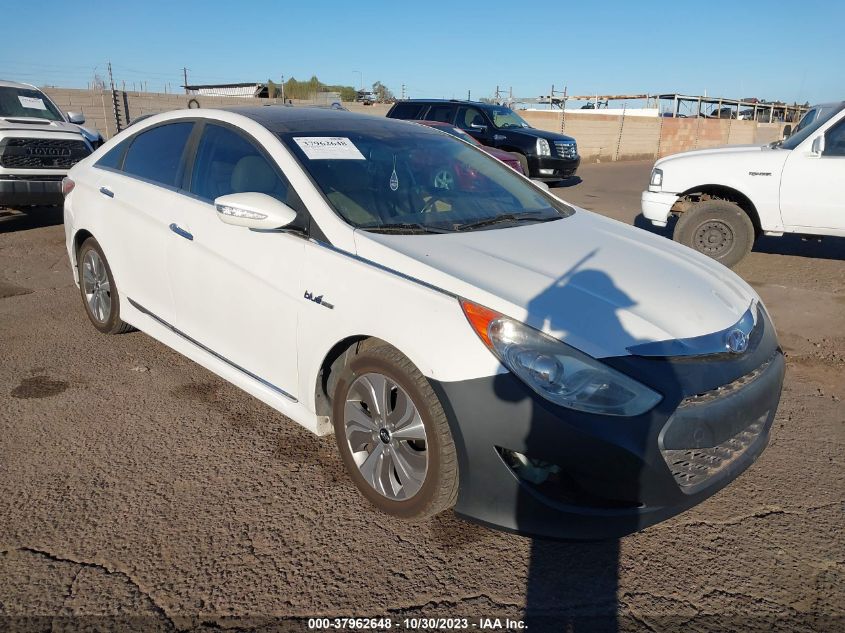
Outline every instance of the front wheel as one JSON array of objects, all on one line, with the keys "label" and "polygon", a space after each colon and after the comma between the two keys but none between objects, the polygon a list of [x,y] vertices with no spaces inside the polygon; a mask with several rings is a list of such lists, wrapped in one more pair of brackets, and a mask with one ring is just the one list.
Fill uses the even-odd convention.
[{"label": "front wheel", "polygon": [[402,353],[386,344],[374,344],[361,348],[340,375],[333,398],[332,418],[337,444],[346,469],[358,489],[372,504],[385,513],[409,519],[423,519],[450,508],[456,501],[458,485],[458,471],[456,450],[442,406],[425,377]]},{"label": "front wheel", "polygon": [[673,239],[710,257],[729,267],[733,267],[751,251],[755,235],[754,227],[749,217],[737,204],[724,200],[707,200],[696,203],[688,210],[682,213],[674,229]]}]

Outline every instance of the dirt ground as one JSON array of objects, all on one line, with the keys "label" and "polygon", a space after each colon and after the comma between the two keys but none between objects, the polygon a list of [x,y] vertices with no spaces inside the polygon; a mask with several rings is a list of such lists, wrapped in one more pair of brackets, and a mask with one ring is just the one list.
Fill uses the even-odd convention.
[{"label": "dirt ground", "polygon": [[[417,525],[382,516],[366,506],[346,477],[331,437],[319,439],[210,373],[139,332],[107,338],[89,325],[69,270],[59,213],[0,217],[0,630],[103,629],[211,630],[230,627],[305,630],[308,615],[391,617],[394,629],[413,628],[405,617],[468,616],[471,629],[485,630],[481,618],[521,620],[533,631],[724,630],[832,631],[845,630],[845,240],[764,239],[736,270],[761,293],[773,317],[789,363],[784,392],[768,449],[750,470],[713,498],[678,517],[618,541],[588,544],[543,542],[492,531],[446,515]],[[626,222],[635,223],[650,163],[584,165],[580,183],[558,190],[563,198]]]}]

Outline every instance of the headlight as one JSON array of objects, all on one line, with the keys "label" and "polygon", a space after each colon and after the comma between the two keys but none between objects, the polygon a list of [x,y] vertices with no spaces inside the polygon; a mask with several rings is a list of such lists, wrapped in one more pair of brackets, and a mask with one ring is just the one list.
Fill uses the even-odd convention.
[{"label": "headlight", "polygon": [[650,181],[650,185],[658,187],[662,186],[663,174],[662,170],[658,168],[652,170]]},{"label": "headlight", "polygon": [[583,353],[539,331],[484,307],[462,299],[461,305],[468,320],[480,338],[505,366],[537,393],[551,402],[567,408],[590,413],[617,416],[637,416],[651,409],[661,400],[662,396],[636,381]]},{"label": "headlight", "polygon": [[550,148],[549,144],[547,140],[542,138],[538,138],[536,144],[536,151],[538,155],[543,156],[550,156],[551,154]]}]

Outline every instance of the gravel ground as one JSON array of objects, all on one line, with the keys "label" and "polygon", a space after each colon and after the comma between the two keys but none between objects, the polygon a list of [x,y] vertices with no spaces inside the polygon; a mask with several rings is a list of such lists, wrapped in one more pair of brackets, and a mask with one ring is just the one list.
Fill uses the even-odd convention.
[{"label": "gravel ground", "polygon": [[[198,630],[234,627],[302,630],[312,615],[406,617],[465,616],[478,625],[481,617],[523,619],[531,630],[829,631],[845,629],[845,467],[845,239],[803,243],[798,238],[766,239],[736,270],[760,292],[773,315],[788,362],[785,390],[768,449],[753,467],[724,491],[683,515],[618,541],[586,544],[550,543],[499,533],[446,516],[414,525],[380,515],[365,505],[344,474],[332,438],[316,438],[256,400],[139,332],[110,338],[99,334],[87,322],[64,252],[60,213],[48,212],[0,219],[0,629],[73,629]],[[560,190],[562,198],[634,224],[650,163],[584,165],[580,182]]]}]

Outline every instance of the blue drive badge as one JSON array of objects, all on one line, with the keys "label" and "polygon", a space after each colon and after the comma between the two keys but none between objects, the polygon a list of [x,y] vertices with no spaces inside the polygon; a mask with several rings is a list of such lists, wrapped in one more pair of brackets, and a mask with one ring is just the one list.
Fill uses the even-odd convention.
[{"label": "blue drive badge", "polygon": [[399,183],[398,176],[396,172],[396,157],[394,154],[393,161],[393,168],[392,173],[389,180],[389,186],[392,191],[397,191],[399,187]]}]

